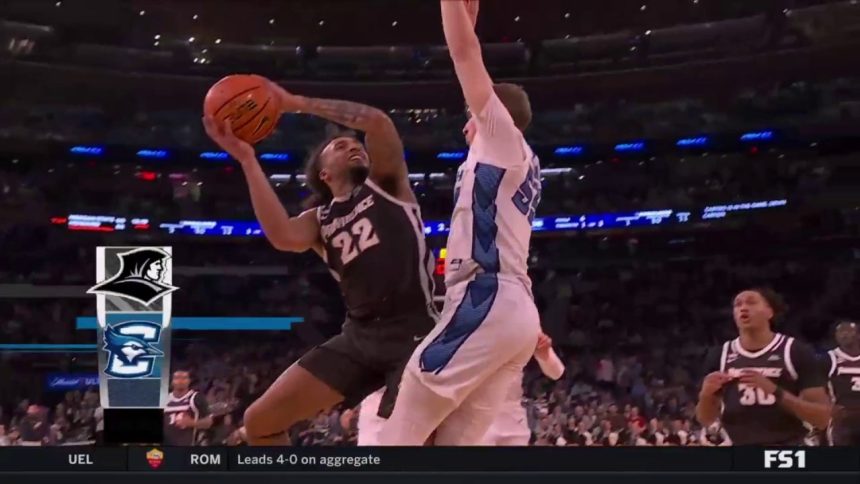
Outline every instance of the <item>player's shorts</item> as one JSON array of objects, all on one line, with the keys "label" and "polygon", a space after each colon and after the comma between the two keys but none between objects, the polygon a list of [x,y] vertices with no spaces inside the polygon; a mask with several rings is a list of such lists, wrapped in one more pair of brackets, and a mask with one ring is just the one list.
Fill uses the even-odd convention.
[{"label": "player's shorts", "polygon": [[506,399],[506,394],[522,377],[522,369],[533,355],[540,330],[539,315],[530,291],[516,278],[492,274],[481,274],[474,279],[448,288],[441,320],[414,352],[404,372],[397,404],[382,434],[382,445],[421,445],[436,430],[435,445],[481,445],[498,408]]},{"label": "player's shorts", "polygon": [[[378,407],[378,415],[384,418],[390,416],[397,394],[399,384],[404,367],[421,336],[408,331],[393,336],[380,331],[374,336],[368,336],[369,332],[347,331],[345,324],[344,333],[339,334],[307,353],[299,359],[298,364],[344,397],[343,403],[348,407],[355,407],[368,396],[381,388],[385,389]],[[417,326],[411,322],[393,320],[378,324],[380,328],[398,325],[412,327]],[[430,325],[421,323],[418,327],[426,327]],[[418,317],[429,318],[425,315]]]},{"label": "player's shorts", "polygon": [[531,431],[528,425],[528,421],[526,411],[518,398],[517,400],[506,402],[496,415],[484,439],[484,445],[491,446],[528,446],[531,439]]},{"label": "player's shorts", "polygon": [[361,402],[359,412],[357,426],[357,446],[379,446],[379,435],[386,421],[386,420],[378,415],[378,411],[385,389],[383,388],[371,394]]}]

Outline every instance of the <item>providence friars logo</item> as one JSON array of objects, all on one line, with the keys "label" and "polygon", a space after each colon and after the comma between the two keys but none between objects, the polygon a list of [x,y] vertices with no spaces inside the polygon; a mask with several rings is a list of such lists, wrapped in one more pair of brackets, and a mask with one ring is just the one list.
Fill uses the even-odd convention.
[{"label": "providence friars logo", "polygon": [[163,282],[166,274],[166,260],[170,258],[169,254],[159,249],[153,248],[141,248],[118,254],[120,266],[116,275],[96,285],[86,292],[93,294],[100,294],[117,296],[135,301],[148,306],[164,296],[176,290],[178,288]]}]

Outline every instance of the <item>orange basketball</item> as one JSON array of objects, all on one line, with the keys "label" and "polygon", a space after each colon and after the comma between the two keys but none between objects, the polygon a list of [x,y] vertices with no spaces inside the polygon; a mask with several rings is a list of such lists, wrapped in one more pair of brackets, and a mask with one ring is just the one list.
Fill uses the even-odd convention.
[{"label": "orange basketball", "polygon": [[204,101],[204,113],[220,122],[230,122],[234,134],[239,138],[251,144],[256,144],[271,134],[279,119],[280,115],[275,96],[265,78],[254,75],[230,75],[220,80],[209,89]]}]

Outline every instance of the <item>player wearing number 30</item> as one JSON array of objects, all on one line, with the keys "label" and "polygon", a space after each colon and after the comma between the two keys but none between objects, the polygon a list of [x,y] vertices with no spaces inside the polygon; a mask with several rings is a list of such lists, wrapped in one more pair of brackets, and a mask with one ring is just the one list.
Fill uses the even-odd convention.
[{"label": "player wearing number 30", "polygon": [[519,86],[493,83],[482,60],[481,48],[474,30],[478,9],[478,1],[442,0],[441,7],[444,34],[470,114],[464,133],[470,149],[467,159],[459,169],[455,186],[455,201],[447,247],[446,294],[440,323],[416,350],[406,368],[394,412],[381,433],[380,440],[383,445],[421,445],[435,431],[435,445],[480,445],[508,392],[521,378],[523,368],[534,352],[540,331],[539,315],[534,303],[527,268],[532,220],[541,194],[539,161],[524,138],[523,131],[530,122],[531,112],[527,95]]},{"label": "player wearing number 30", "polygon": [[835,336],[837,347],[828,352],[829,360],[829,389],[834,402],[832,422],[828,430],[828,439],[831,445],[840,446],[851,446],[860,445],[860,336],[857,323],[845,320],[839,322],[835,331]]},{"label": "player wearing number 30", "polygon": [[779,295],[768,289],[753,289],[743,291],[736,296],[733,305],[733,314],[739,336],[717,348],[707,357],[705,376],[696,410],[697,419],[706,427],[719,419],[734,445],[748,445],[801,446],[807,433],[804,421],[819,429],[826,429],[830,416],[830,400],[825,389],[827,376],[824,366],[816,357],[811,347],[793,338],[773,331],[774,320],[784,311],[784,305]]},{"label": "player wearing number 30", "polygon": [[229,127],[210,119],[203,120],[209,136],[241,164],[250,190],[254,211],[270,243],[282,251],[303,252],[313,248],[326,262],[341,288],[348,314],[340,334],[309,352],[282,374],[262,396],[247,409],[244,419],[246,436],[251,445],[271,445],[287,443],[285,432],[294,424],[342,402],[351,408],[380,387],[387,388],[377,412],[384,418],[390,414],[403,366],[417,343],[434,327],[437,316],[432,300],[433,258],[426,248],[420,210],[409,183],[403,145],[391,119],[378,109],[354,102],[308,98],[290,93],[274,84],[270,85],[283,112],[312,114],[365,134],[364,144],[348,133],[332,135],[310,154],[306,172],[307,182],[315,193],[312,208],[293,218],[287,214],[258,162],[252,147],[229,132]]}]

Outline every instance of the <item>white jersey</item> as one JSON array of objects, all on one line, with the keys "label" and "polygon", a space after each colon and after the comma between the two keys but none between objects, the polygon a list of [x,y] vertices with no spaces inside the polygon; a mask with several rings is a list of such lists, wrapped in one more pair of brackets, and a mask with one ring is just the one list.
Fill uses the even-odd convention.
[{"label": "white jersey", "polygon": [[476,115],[477,131],[466,160],[459,168],[455,188],[455,204],[447,246],[446,286],[451,287],[461,282],[471,280],[476,273],[486,273],[506,275],[518,279],[530,290],[531,283],[527,273],[527,264],[532,225],[541,190],[539,161],[499,98],[493,93],[482,112]]}]

